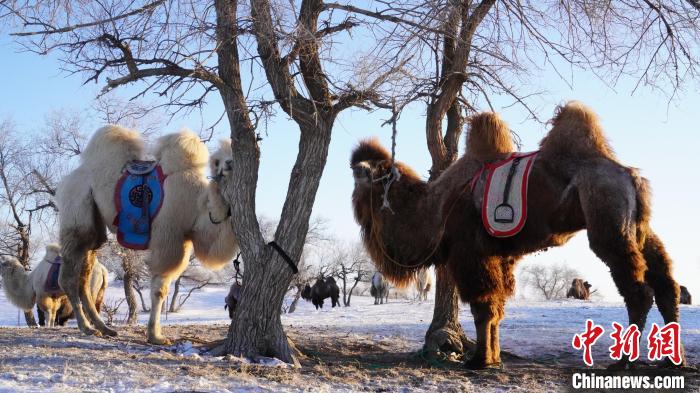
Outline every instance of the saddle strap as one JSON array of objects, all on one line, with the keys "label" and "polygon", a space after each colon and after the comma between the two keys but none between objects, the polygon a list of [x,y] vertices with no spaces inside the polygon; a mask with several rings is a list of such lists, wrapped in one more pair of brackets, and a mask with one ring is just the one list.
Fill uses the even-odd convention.
[{"label": "saddle strap", "polygon": [[502,204],[507,205],[509,200],[510,190],[512,183],[513,178],[516,172],[521,159],[520,157],[515,157],[509,171],[504,189],[503,199]]}]

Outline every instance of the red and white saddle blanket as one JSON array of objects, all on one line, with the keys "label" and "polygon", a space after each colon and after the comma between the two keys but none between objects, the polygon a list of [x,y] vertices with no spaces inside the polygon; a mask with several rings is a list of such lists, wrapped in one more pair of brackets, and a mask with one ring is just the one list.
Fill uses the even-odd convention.
[{"label": "red and white saddle blanket", "polygon": [[471,185],[473,192],[478,182],[483,184],[483,194],[481,199],[482,221],[485,228],[490,235],[496,237],[508,237],[516,235],[523,227],[527,218],[527,193],[530,170],[538,152],[538,151],[526,153],[513,153],[505,160],[484,164],[483,168],[473,177]]}]

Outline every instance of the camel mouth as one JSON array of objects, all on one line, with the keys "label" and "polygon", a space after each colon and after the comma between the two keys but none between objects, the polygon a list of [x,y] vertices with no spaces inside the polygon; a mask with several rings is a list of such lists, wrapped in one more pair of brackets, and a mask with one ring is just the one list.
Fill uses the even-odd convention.
[{"label": "camel mouth", "polygon": [[371,176],[371,168],[367,162],[361,162],[351,167],[356,184],[362,183],[366,183],[370,180]]}]

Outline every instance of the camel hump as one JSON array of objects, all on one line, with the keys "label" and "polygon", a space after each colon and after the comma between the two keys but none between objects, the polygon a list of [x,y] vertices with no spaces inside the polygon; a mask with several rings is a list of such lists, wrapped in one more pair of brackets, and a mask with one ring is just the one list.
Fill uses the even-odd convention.
[{"label": "camel hump", "polygon": [[563,105],[558,106],[555,110],[555,115],[550,121],[552,128],[540,144],[541,150],[546,156],[551,153],[567,155],[573,157],[580,156],[601,156],[616,161],[614,152],[609,144],[605,135],[598,116],[591,108],[578,101],[571,101]]},{"label": "camel hump", "polygon": [[144,143],[139,133],[135,131],[116,125],[108,125],[99,129],[94,133],[85,149],[80,156],[82,162],[95,168],[106,160],[113,162],[119,166],[121,166],[128,161],[141,159],[144,154]]},{"label": "camel hump", "polygon": [[383,147],[377,138],[368,138],[360,141],[351,154],[350,165],[353,166],[361,162],[368,161],[382,161],[391,159],[391,155],[387,149]]},{"label": "camel hump", "polygon": [[163,169],[165,175],[193,169],[199,170],[203,173],[209,159],[209,154],[205,145],[196,134],[188,130],[183,130],[176,133],[166,135],[158,139],[154,154]]},{"label": "camel hump", "polygon": [[503,158],[506,155],[516,150],[509,127],[505,121],[497,114],[493,112],[482,112],[469,118],[468,124],[469,128],[466,141],[466,151],[468,156],[481,162],[488,162]]}]

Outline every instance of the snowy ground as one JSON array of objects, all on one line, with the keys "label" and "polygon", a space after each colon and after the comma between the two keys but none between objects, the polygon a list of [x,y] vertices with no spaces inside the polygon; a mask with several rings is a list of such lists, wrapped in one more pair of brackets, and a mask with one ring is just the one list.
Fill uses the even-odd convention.
[{"label": "snowy ground", "polygon": [[[571,348],[572,335],[581,331],[586,317],[604,326],[608,332],[594,347],[595,366],[601,368],[612,362],[607,358],[607,347],[612,344],[608,335],[611,321],[626,322],[626,312],[621,304],[568,301],[533,303],[514,301],[509,303],[501,333],[502,349],[514,355],[505,358],[505,370],[470,372],[455,364],[430,365],[416,355],[432,315],[433,302],[418,303],[392,299],[389,304],[376,306],[366,297],[353,297],[353,307],[315,310],[311,304],[302,301],[294,314],[284,316],[283,321],[290,336],[305,356],[301,370],[251,365],[240,359],[210,357],[204,352],[208,345],[226,335],[228,320],[222,303],[227,287],[206,287],[191,298],[180,312],[164,315],[165,333],[171,337],[181,339],[177,347],[163,348],[144,344],[144,324],[148,317],[145,313],[139,314],[140,326],[132,328],[119,327],[120,335],[117,339],[101,339],[81,336],[73,325],[49,331],[17,327],[17,312],[0,293],[0,344],[0,391],[92,390],[97,391],[129,391],[137,388],[142,391],[398,391],[560,391],[568,387],[572,371],[582,365],[579,353]],[[700,362],[700,306],[681,306],[682,338],[689,362],[696,367]],[[473,322],[467,307],[461,310],[462,323],[468,335],[474,337]],[[112,285],[107,300],[122,298],[121,288]],[[698,374],[691,372],[686,375],[686,383],[698,388]],[[655,308],[650,315],[649,322],[662,322]]]}]

